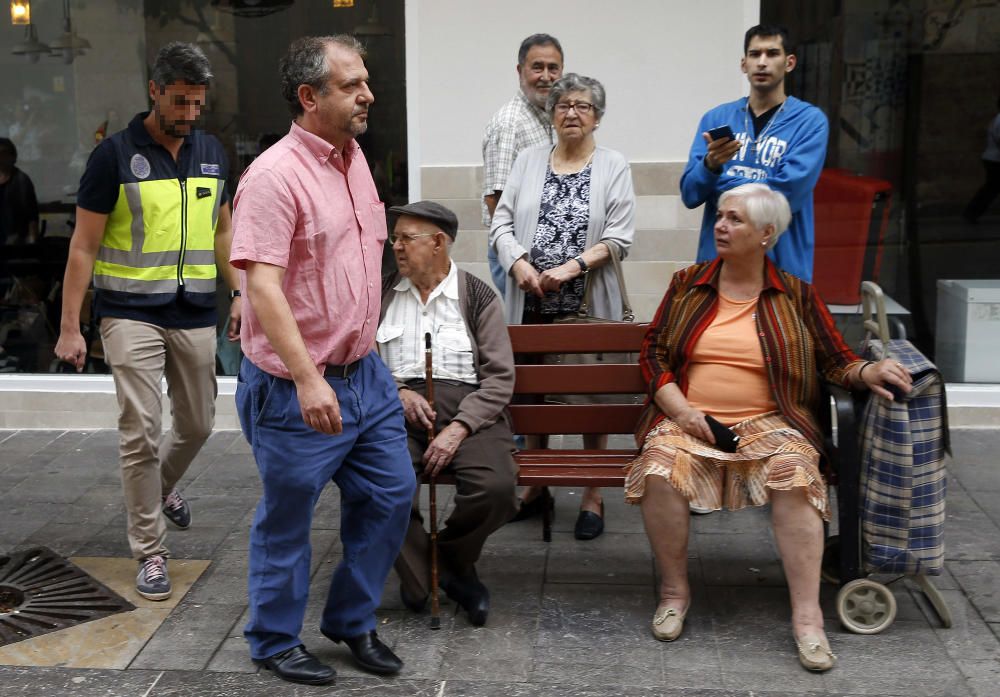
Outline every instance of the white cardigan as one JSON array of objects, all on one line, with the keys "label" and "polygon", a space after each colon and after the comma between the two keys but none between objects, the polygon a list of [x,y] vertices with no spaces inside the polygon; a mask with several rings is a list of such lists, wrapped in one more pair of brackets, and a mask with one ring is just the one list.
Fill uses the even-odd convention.
[{"label": "white cardigan", "polygon": [[[508,275],[514,262],[527,254],[535,235],[540,207],[540,201],[552,146],[542,145],[523,150],[516,159],[494,214],[489,241],[496,250],[499,262]],[[607,148],[597,147],[592,163],[590,194],[590,211],[586,249],[599,242],[607,242],[613,254],[617,249],[621,259],[625,258],[634,239],[635,225],[634,221],[635,199],[630,169],[623,155]],[[593,305],[589,311],[592,316],[615,320],[622,319],[622,300],[611,262],[593,271]],[[505,290],[505,315],[508,324],[521,324],[524,307],[524,292],[510,279]]]}]

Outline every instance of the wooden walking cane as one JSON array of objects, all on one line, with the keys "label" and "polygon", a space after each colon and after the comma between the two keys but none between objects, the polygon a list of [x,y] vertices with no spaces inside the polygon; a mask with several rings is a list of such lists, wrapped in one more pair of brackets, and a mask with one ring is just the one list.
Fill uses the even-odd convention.
[{"label": "wooden walking cane", "polygon": [[[431,613],[430,626],[433,631],[441,628],[438,585],[439,579],[437,538],[438,532],[436,496],[436,474],[432,473],[429,479],[430,550],[431,580]],[[425,332],[425,370],[426,398],[433,411],[434,405],[433,374],[433,364],[430,332]],[[428,446],[435,436],[435,431],[433,423],[427,430]]]}]

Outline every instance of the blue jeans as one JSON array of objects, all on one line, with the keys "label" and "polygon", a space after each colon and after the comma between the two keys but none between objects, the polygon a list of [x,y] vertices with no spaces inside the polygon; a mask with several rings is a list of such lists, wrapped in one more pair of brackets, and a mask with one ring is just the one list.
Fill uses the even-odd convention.
[{"label": "blue jeans", "polygon": [[416,481],[408,450],[403,413],[394,381],[382,361],[372,351],[348,379],[326,378],[338,397],[344,431],[335,437],[317,432],[303,422],[294,382],[266,374],[245,358],[242,362],[236,396],[241,426],[255,456],[263,487],[250,535],[249,576],[250,617],[244,631],[253,659],[264,659],[298,644],[308,597],[311,552],[309,536],[315,503],[331,478],[341,490],[341,538],[344,555],[333,576],[319,628],[327,634],[342,637],[358,636],[375,628],[375,614],[384,584],[406,534]]},{"label": "blue jeans", "polygon": [[505,272],[499,262],[496,251],[492,245],[488,245],[488,258],[490,273],[493,281],[499,292],[501,299],[504,297],[506,284],[508,275]]}]

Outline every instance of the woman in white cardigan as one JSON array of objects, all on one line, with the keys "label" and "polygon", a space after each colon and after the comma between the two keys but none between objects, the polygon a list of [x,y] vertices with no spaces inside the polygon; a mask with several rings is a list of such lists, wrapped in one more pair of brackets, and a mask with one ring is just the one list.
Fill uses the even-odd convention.
[{"label": "woman in white cardigan", "polygon": [[[596,145],[594,134],[605,111],[605,90],[599,81],[570,72],[553,85],[546,106],[558,138],[555,146],[541,146],[524,150],[516,159],[493,218],[490,239],[501,265],[515,282],[507,284],[505,295],[506,319],[509,324],[551,323],[556,317],[577,313],[582,298],[586,274],[593,274],[591,315],[611,320],[622,319],[622,299],[610,260],[612,252],[624,259],[634,239],[634,190],[627,161],[620,153]],[[603,505],[600,489],[586,489],[574,532],[577,539],[592,539],[603,533]],[[540,512],[541,500],[531,489],[523,494],[521,510],[515,520]],[[584,448],[603,448],[608,436],[584,436]]]}]

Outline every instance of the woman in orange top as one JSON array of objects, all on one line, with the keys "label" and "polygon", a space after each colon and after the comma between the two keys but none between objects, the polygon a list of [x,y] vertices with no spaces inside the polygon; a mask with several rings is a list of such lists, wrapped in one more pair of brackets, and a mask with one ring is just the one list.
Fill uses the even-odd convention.
[{"label": "woman in orange top", "polygon": [[[815,416],[819,403],[819,376],[853,389],[868,389],[891,400],[888,383],[907,392],[911,385],[909,373],[890,359],[873,364],[859,359],[846,345],[813,286],[777,268],[766,256],[788,224],[792,213],[784,196],[762,184],[746,184],[721,194],[714,231],[718,258],[677,272],[644,341],[640,364],[649,383],[650,397],[636,436],[643,449],[628,470],[626,500],[641,505],[645,526],[661,574],[660,601],[651,626],[655,637],[667,642],[679,637],[691,598],[686,569],[690,505],[716,510],[771,503],[774,530],[790,590],[793,632],[802,665],[811,670],[828,670],[836,661],[825,636],[819,598],[824,519],[830,518],[825,484],[818,468],[823,438]],[[714,417],[741,437],[734,453],[719,450],[706,416]]]}]

